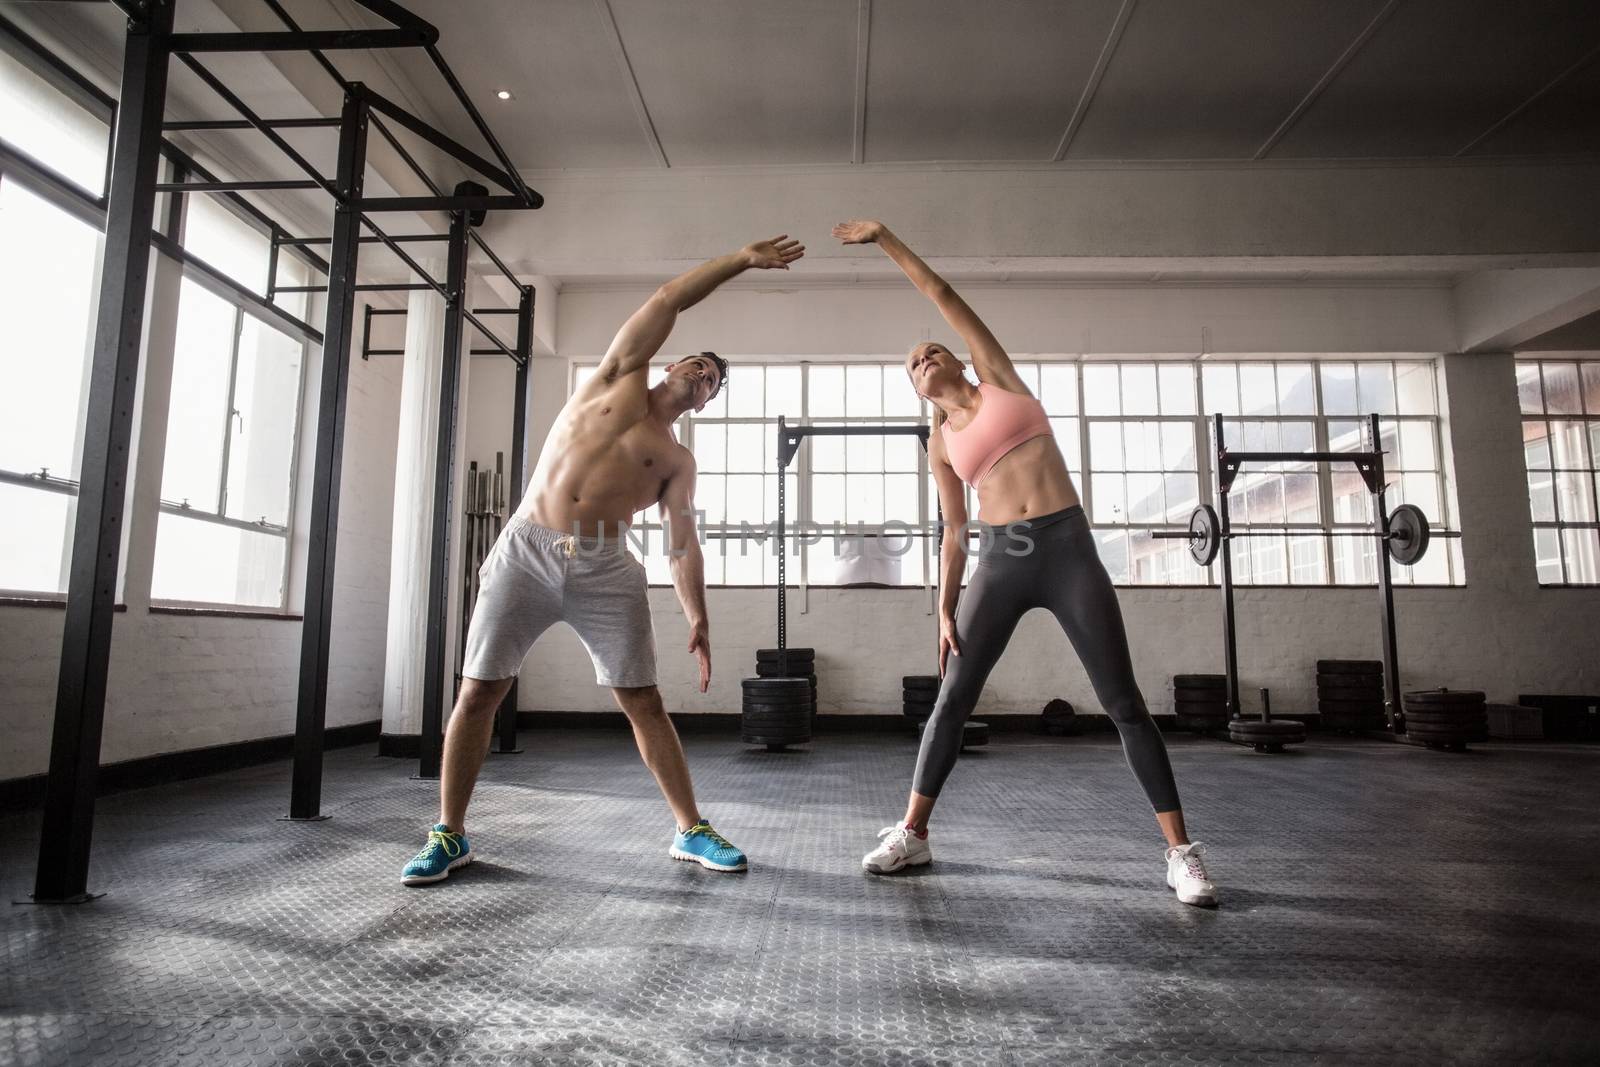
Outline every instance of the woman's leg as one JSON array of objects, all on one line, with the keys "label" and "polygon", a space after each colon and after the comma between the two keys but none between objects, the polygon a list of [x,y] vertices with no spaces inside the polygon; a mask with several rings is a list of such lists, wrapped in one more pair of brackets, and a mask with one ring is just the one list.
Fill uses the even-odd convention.
[{"label": "woman's leg", "polygon": [[922,832],[935,801],[959,755],[964,725],[976,704],[986,680],[1006,646],[1022,614],[1037,603],[1033,598],[1034,582],[1021,567],[1002,559],[979,565],[957,608],[957,637],[960,655],[951,654],[935,705],[923,733],[907,813],[907,823]]},{"label": "woman's leg", "polygon": [[1135,679],[1120,606],[1109,576],[1100,560],[1086,519],[1079,515],[1062,523],[1062,536],[1040,547],[1055,556],[1048,568],[1045,593],[1047,603],[1071,641],[1088,674],[1098,699],[1117,727],[1129,766],[1152,804],[1169,845],[1187,844],[1179,799],[1164,741],[1150,716]]}]

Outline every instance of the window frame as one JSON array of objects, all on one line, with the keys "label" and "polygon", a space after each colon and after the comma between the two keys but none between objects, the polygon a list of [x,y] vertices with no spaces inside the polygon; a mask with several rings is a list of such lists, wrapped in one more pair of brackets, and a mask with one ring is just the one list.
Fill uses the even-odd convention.
[{"label": "window frame", "polygon": [[[1556,552],[1553,560],[1561,577],[1559,581],[1538,580],[1539,588],[1600,588],[1600,565],[1595,565],[1596,579],[1573,581],[1566,530],[1600,530],[1600,460],[1596,456],[1595,442],[1600,432],[1600,409],[1589,404],[1584,391],[1584,366],[1594,366],[1600,378],[1600,358],[1572,353],[1542,353],[1515,357],[1514,366],[1519,373],[1524,366],[1534,368],[1538,381],[1539,411],[1526,411],[1518,382],[1519,424],[1524,428],[1521,446],[1525,479],[1529,489],[1530,531],[1533,538],[1535,573],[1540,569],[1540,530],[1553,532]],[[1551,364],[1573,365],[1577,376],[1578,411],[1574,413],[1551,413],[1545,371]],[[1551,423],[1556,421],[1578,423],[1586,464],[1582,466],[1558,466]],[[1576,475],[1588,482],[1590,520],[1570,520],[1564,518],[1560,484],[1560,475]],[[1545,448],[1548,452],[1548,466],[1541,468],[1529,466],[1526,428],[1530,424],[1543,425]],[[1545,475],[1552,519],[1538,519],[1539,510],[1533,506],[1533,479]]]}]

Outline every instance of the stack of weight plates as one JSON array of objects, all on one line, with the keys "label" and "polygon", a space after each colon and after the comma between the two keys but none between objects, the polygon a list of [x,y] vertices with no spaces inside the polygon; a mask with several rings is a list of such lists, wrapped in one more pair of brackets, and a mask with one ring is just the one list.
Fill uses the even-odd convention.
[{"label": "stack of weight plates", "polygon": [[765,745],[769,751],[780,751],[789,745],[810,742],[814,703],[812,684],[803,678],[758,677],[743,679],[743,711],[741,725],[741,737],[745,744]]},{"label": "stack of weight plates", "polygon": [[1224,727],[1228,720],[1226,701],[1226,676],[1218,674],[1180,674],[1173,677],[1176,716],[1184,728],[1203,733]]},{"label": "stack of weight plates", "polygon": [[1386,729],[1383,666],[1382,661],[1368,660],[1320,659],[1316,662],[1318,706],[1322,726],[1332,732],[1355,733]]},{"label": "stack of weight plates", "polygon": [[1455,691],[1439,689],[1406,692],[1403,696],[1406,736],[1415,741],[1434,747],[1463,750],[1468,742],[1485,739],[1487,735],[1486,695],[1480,691]]},{"label": "stack of weight plates", "polygon": [[1066,736],[1078,733],[1078,725],[1074,707],[1068,701],[1057,698],[1051,700],[1043,707],[1041,715],[1043,731],[1049,736]]},{"label": "stack of weight plates", "polygon": [[1285,719],[1263,720],[1259,718],[1239,718],[1228,722],[1228,738],[1237,743],[1251,745],[1258,752],[1282,752],[1284,745],[1301,743],[1306,740],[1307,733],[1304,723]]},{"label": "stack of weight plates", "polygon": [[808,681],[813,714],[815,712],[817,681],[813,648],[790,648],[786,649],[786,662],[779,649],[757,649],[757,676],[767,678],[803,678]]},{"label": "stack of weight plates", "polygon": [[919,724],[926,721],[931,714],[939,690],[941,679],[936,676],[903,676],[903,714],[908,720]]}]

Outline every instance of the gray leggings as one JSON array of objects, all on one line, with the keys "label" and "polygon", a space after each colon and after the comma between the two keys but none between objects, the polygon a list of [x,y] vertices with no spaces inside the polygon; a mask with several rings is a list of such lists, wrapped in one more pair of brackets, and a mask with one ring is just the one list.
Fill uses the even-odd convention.
[{"label": "gray leggings", "polygon": [[964,726],[990,672],[1002,654],[1020,618],[1032,608],[1048,608],[1057,618],[1089,675],[1096,697],[1119,731],[1127,761],[1157,813],[1181,808],[1165,745],[1135,682],[1120,606],[1081,506],[1001,527],[987,527],[975,572],[957,607],[957,639],[961,655],[951,655],[933,712],[923,735],[912,788],[921,795],[936,797],[957,760]]}]

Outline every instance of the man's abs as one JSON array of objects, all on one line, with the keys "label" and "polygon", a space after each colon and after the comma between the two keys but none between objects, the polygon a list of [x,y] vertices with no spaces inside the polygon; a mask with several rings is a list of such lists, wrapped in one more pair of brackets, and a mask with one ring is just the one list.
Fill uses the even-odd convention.
[{"label": "man's abs", "polygon": [[517,514],[539,525],[586,536],[614,533],[631,522],[635,513],[657,503],[679,459],[680,446],[663,433],[638,420],[627,426],[611,424],[606,413],[563,410],[545,445],[526,494]]}]

